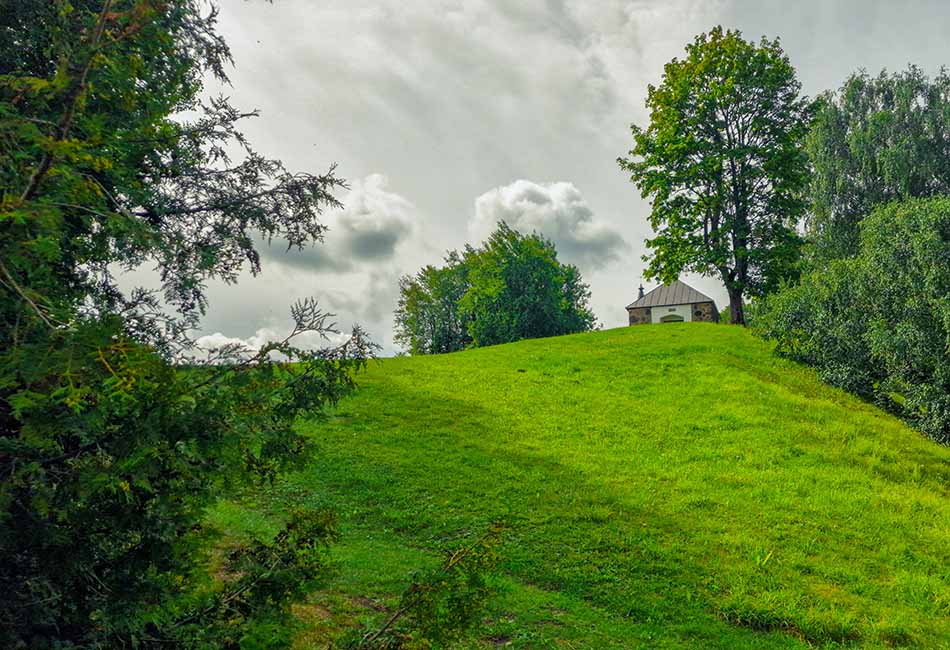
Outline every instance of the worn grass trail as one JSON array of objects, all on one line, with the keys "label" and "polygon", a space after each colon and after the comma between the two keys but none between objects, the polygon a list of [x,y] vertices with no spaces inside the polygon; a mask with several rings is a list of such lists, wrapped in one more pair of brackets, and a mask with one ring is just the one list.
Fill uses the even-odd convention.
[{"label": "worn grass trail", "polygon": [[340,513],[345,536],[334,552],[336,578],[302,613],[313,625],[300,647],[317,647],[336,626],[357,618],[381,617],[414,568],[435,561],[437,551],[499,519],[508,524],[498,595],[484,624],[463,647],[568,648],[720,648],[895,647],[950,648],[950,449],[938,446],[877,409],[818,382],[810,371],[772,356],[768,347],[740,328],[700,323],[628,328],[518,343],[436,357],[388,359],[372,366],[330,420],[305,425],[319,448],[315,462],[283,486],[273,499],[314,507],[332,507]]}]

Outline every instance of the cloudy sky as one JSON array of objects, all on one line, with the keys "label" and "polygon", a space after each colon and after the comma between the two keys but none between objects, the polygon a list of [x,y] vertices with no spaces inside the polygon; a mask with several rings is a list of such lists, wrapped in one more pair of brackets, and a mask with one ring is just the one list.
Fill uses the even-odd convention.
[{"label": "cloudy sky", "polygon": [[[614,161],[630,148],[629,123],[644,124],[646,85],[659,82],[663,64],[680,53],[693,36],[716,25],[741,29],[747,38],[780,37],[809,96],[839,85],[853,70],[899,69],[916,62],[931,74],[950,59],[950,5],[944,0],[720,0],[275,0],[221,0],[221,30],[234,50],[235,66],[227,93],[240,108],[259,108],[262,116],[245,124],[245,131],[260,152],[283,160],[291,169],[321,172],[333,161],[351,188],[339,196],[345,209],[325,216],[330,229],[323,246],[293,254],[276,245],[265,251],[264,274],[232,286],[213,286],[203,332],[220,341],[235,337],[254,343],[289,328],[288,306],[297,298],[315,296],[337,315],[341,326],[361,322],[388,353],[393,352],[392,319],[399,276],[440,261],[445,251],[480,241],[500,218],[520,229],[541,231],[555,241],[562,258],[578,265],[593,291],[593,309],[604,327],[621,326],[641,278],[648,207]],[[724,304],[726,294],[717,279],[690,276],[682,278]]]}]

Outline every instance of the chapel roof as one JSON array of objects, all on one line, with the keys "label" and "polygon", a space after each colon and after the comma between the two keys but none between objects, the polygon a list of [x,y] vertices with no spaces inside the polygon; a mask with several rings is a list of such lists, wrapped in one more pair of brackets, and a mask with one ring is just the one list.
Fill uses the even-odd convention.
[{"label": "chapel roof", "polygon": [[626,307],[628,309],[646,307],[654,307],[707,302],[715,302],[711,298],[676,279],[673,283],[664,284],[652,290]]}]

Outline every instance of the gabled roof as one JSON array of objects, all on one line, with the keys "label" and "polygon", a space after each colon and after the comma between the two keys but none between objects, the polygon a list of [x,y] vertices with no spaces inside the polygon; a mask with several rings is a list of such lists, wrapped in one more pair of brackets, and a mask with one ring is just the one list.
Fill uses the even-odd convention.
[{"label": "gabled roof", "polygon": [[711,298],[680,281],[677,280],[669,284],[662,285],[647,293],[641,298],[627,306],[627,309],[646,307],[658,307],[693,303],[714,302]]}]

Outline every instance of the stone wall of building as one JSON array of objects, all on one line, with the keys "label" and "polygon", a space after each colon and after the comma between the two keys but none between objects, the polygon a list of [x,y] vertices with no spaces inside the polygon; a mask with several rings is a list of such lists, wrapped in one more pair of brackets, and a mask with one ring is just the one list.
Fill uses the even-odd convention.
[{"label": "stone wall of building", "polygon": [[[690,319],[694,322],[719,322],[719,314],[715,307],[713,302],[691,303],[691,312]],[[633,325],[648,324],[652,323],[652,312],[650,307],[642,307],[640,308],[628,309],[629,325]]]},{"label": "stone wall of building", "polygon": [[651,309],[647,307],[628,309],[629,321],[629,325],[647,324],[651,323]]},{"label": "stone wall of building", "polygon": [[701,303],[696,303],[692,305],[692,320],[700,322],[719,322],[719,315],[715,308],[714,303],[710,302],[703,302]]}]

